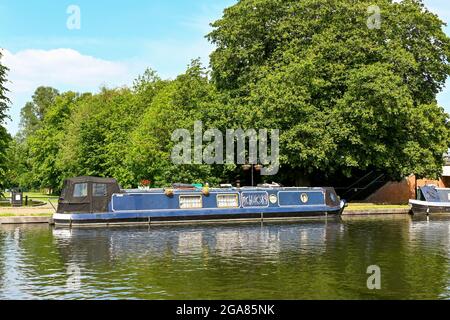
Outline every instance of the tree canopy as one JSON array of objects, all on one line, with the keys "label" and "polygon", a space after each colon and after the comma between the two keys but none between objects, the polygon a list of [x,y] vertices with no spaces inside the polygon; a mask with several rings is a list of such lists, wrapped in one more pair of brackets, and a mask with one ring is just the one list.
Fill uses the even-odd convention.
[{"label": "tree canopy", "polygon": [[218,88],[229,93],[238,114],[244,119],[247,126],[277,128],[281,131],[282,163],[305,174],[321,171],[332,173],[338,171],[350,176],[354,170],[377,169],[396,179],[414,172],[422,176],[436,177],[441,173],[442,157],[449,144],[448,116],[436,101],[436,95],[443,87],[449,71],[448,59],[450,43],[442,28],[444,24],[437,16],[426,9],[421,1],[407,0],[397,3],[390,0],[377,1],[382,17],[380,29],[367,28],[369,1],[295,0],[243,0],[226,9],[222,18],[212,24],[214,30],[207,36],[218,47],[211,55],[212,77]]},{"label": "tree canopy", "polygon": [[44,119],[45,112],[55,103],[55,100],[59,93],[56,89],[49,87],[38,87],[35,91],[32,97],[32,101],[28,102],[24,106],[21,111],[20,132],[21,136],[30,136],[39,128],[40,124]]},{"label": "tree canopy", "polygon": [[2,54],[0,50],[0,193],[3,185],[7,168],[7,158],[6,151],[8,147],[8,143],[10,142],[10,136],[4,126],[7,118],[7,113],[9,104],[9,100],[6,94],[8,90],[5,86],[7,81],[7,73],[8,69],[1,64]]},{"label": "tree canopy", "polygon": [[194,60],[184,74],[180,75],[174,80],[160,85],[152,101],[145,110],[140,123],[131,135],[131,149],[127,156],[127,161],[132,168],[137,178],[142,179],[149,176],[158,185],[167,185],[173,181],[190,182],[200,182],[208,181],[216,184],[227,178],[225,173],[229,169],[217,165],[197,164],[190,164],[178,165],[173,163],[171,159],[172,150],[175,144],[171,138],[174,129],[183,128],[193,132],[194,128],[194,122],[201,121],[205,127],[218,129],[221,125],[220,120],[223,110],[217,90],[209,80],[207,71],[201,65],[199,60]]},{"label": "tree canopy", "polygon": [[[242,0],[224,11],[223,17],[212,24],[213,30],[207,37],[216,47],[211,56],[210,69],[194,59],[185,72],[172,80],[162,80],[155,71],[149,69],[136,79],[132,87],[103,88],[97,93],[59,92],[53,88],[39,87],[21,112],[21,131],[9,145],[7,158],[15,163],[6,172],[8,184],[31,188],[59,189],[64,178],[81,175],[113,176],[125,187],[135,187],[143,179],[151,180],[153,186],[163,186],[173,182],[232,182],[243,175],[237,165],[174,164],[170,157],[175,143],[171,138],[173,130],[183,128],[192,132],[195,122],[200,120],[205,128],[232,129],[280,129],[281,169],[279,176],[268,178],[291,184],[296,178],[345,176],[350,177],[362,172],[372,170],[383,172],[391,179],[398,179],[413,174],[436,179],[441,173],[444,154],[449,146],[450,138],[448,116],[437,102],[436,96],[442,89],[449,73],[450,40],[443,31],[444,23],[418,0],[405,0],[399,3],[388,0],[378,0],[381,18],[379,28],[368,28],[370,1],[340,0]],[[4,95],[5,68],[1,68],[0,117],[5,117],[7,101]]]}]

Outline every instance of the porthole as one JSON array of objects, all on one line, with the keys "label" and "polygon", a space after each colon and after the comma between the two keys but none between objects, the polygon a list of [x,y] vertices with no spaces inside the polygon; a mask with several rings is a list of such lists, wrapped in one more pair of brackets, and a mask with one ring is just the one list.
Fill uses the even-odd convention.
[{"label": "porthole", "polygon": [[306,193],[302,193],[300,197],[301,202],[303,203],[307,203],[309,199],[308,195]]},{"label": "porthole", "polygon": [[275,194],[271,194],[269,198],[270,203],[275,204],[277,203],[277,199],[278,200],[276,195]]}]

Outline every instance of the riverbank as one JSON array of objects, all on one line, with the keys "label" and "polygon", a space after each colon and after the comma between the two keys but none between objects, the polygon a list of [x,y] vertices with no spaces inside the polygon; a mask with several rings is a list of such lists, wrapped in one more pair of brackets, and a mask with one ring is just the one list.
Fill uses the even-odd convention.
[{"label": "riverbank", "polygon": [[[51,217],[55,210],[49,204],[39,207],[0,208],[0,224],[23,224],[46,223],[51,223],[52,221]],[[343,212],[343,216],[366,216],[371,215],[394,214],[407,214],[411,211],[408,205],[385,205],[366,203],[351,203]]]},{"label": "riverbank", "polygon": [[51,216],[55,211],[51,204],[47,203],[47,204],[41,206],[31,207],[0,207],[0,217],[3,216],[20,216],[31,215],[29,216],[38,215],[46,215]]},{"label": "riverbank", "polygon": [[32,224],[45,223],[50,224],[51,222],[51,215],[44,214],[42,215],[37,215],[29,216],[31,215],[16,216],[12,216],[4,215],[0,214],[0,225],[15,224]]},{"label": "riverbank", "polygon": [[50,223],[52,215],[55,211],[51,204],[47,202],[47,204],[42,206],[36,207],[0,207],[0,224],[11,224],[46,223]]},{"label": "riverbank", "polygon": [[383,204],[361,203],[350,203],[347,208],[346,207],[342,215],[369,215],[392,214],[410,214],[410,209],[409,205],[389,205]]}]

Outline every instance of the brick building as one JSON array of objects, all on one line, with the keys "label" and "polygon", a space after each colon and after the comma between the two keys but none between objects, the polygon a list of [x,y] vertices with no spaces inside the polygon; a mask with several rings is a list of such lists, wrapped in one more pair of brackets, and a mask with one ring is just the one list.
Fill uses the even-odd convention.
[{"label": "brick building", "polygon": [[365,202],[374,203],[397,204],[407,204],[409,199],[413,199],[416,198],[416,189],[427,184],[432,184],[444,188],[450,188],[450,155],[445,155],[446,164],[443,168],[443,172],[441,177],[439,180],[425,179],[417,179],[413,174],[399,182],[389,182],[380,188],[366,199]]}]

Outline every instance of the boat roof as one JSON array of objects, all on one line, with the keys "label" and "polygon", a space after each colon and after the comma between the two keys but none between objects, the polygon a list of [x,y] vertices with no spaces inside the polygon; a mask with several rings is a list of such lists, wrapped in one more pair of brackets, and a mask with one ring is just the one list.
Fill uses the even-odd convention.
[{"label": "boat roof", "polygon": [[117,180],[113,178],[94,177],[92,176],[79,176],[81,177],[77,177],[66,179],[67,182],[72,183],[81,183],[85,182],[102,183],[107,183],[105,184],[112,183],[117,183]]},{"label": "boat roof", "polygon": [[[241,188],[233,187],[228,187],[226,188],[209,188],[209,192],[213,192],[248,191],[266,191],[270,190],[287,191],[314,190],[319,190],[321,191],[328,188],[324,187],[239,187]],[[180,192],[184,193],[189,192],[189,193],[194,192],[201,192],[203,188],[194,188],[190,189],[180,188],[174,188],[168,187],[170,188],[162,188],[140,189],[125,189],[121,192],[128,193],[162,193],[167,189],[171,189],[175,192]]]}]

